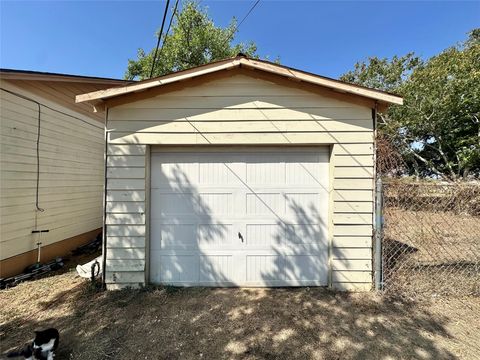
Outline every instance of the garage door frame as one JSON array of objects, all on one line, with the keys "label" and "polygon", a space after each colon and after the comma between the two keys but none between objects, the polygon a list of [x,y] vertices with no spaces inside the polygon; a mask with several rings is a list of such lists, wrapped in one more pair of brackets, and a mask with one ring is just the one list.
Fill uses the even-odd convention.
[{"label": "garage door frame", "polygon": [[245,152],[254,152],[259,148],[275,151],[281,150],[290,152],[295,151],[301,152],[314,150],[320,148],[327,148],[328,154],[328,202],[327,227],[327,242],[328,246],[327,265],[328,273],[327,275],[328,287],[332,288],[332,269],[333,217],[333,197],[334,175],[334,164],[333,160],[336,144],[292,144],[292,146],[256,145],[235,145],[231,146],[225,145],[202,145],[198,146],[192,145],[185,146],[165,145],[146,145],[146,164],[145,173],[146,179],[145,204],[146,208],[145,219],[146,232],[145,237],[145,283],[151,283],[150,279],[151,271],[151,201],[151,160],[153,152],[180,152],[191,153],[198,149],[204,152],[218,152],[223,149],[228,149],[229,153],[237,150]]}]

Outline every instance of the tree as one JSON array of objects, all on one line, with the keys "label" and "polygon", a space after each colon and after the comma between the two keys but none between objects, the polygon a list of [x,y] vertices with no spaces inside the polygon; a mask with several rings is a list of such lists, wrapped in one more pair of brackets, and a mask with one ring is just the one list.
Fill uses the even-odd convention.
[{"label": "tree", "polygon": [[393,56],[391,60],[384,58],[372,57],[368,58],[367,62],[357,62],[354,66],[354,70],[344,74],[339,78],[344,81],[389,92],[397,91],[400,87],[416,68],[423,64],[422,60],[412,52],[401,57]]},{"label": "tree", "polygon": [[356,64],[354,70],[342,76],[343,80],[367,86],[371,86],[381,90],[393,91],[404,97],[404,106],[391,106],[385,114],[378,114],[379,131],[381,135],[388,138],[393,145],[400,153],[406,165],[406,174],[427,177],[435,177],[450,180],[480,176],[480,29],[474,29],[464,43],[449,48],[426,61],[422,61],[412,53],[402,57],[395,57],[390,61],[386,59],[371,58],[366,62]]},{"label": "tree", "polygon": [[[257,47],[253,42],[232,45],[232,41],[236,31],[237,23],[235,17],[226,28],[217,27],[209,17],[205,7],[201,7],[196,1],[190,1],[185,3],[180,11],[175,14],[169,35],[162,34],[163,49],[157,56],[154,69],[153,76],[159,76],[205,64],[213,61],[232,57],[241,52],[250,57],[258,57],[256,53]],[[136,60],[129,59],[125,78],[130,80],[135,79],[149,79],[155,48],[148,53],[143,49],[139,49]]]}]

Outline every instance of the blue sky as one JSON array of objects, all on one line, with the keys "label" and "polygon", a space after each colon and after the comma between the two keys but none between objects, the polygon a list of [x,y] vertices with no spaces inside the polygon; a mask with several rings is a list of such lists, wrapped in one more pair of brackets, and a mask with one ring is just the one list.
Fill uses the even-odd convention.
[{"label": "blue sky", "polygon": [[[327,76],[337,77],[352,68],[355,62],[371,56],[389,57],[413,51],[426,58],[465,38],[467,32],[480,25],[480,1],[461,2],[391,1],[354,2],[338,1],[272,1],[262,0],[240,28],[235,41],[256,41],[261,56],[269,55],[272,59],[279,56],[282,64]],[[137,48],[142,47],[149,50],[155,46],[154,32],[159,29],[165,1],[18,1],[0,0],[1,11],[0,38],[0,67],[107,77],[123,77],[128,59],[136,56]],[[227,26],[232,16],[242,19],[254,1],[212,1],[202,0],[202,5],[208,6],[210,16],[217,25]]]}]

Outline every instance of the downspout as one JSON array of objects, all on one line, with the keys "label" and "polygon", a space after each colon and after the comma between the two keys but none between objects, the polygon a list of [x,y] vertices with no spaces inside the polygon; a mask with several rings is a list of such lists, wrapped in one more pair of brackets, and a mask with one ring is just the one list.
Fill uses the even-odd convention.
[{"label": "downspout", "polygon": [[107,162],[108,140],[107,122],[108,120],[108,108],[105,109],[104,134],[104,175],[103,198],[103,208],[102,231],[102,289],[106,290],[106,267],[107,251],[106,222],[106,210],[107,188]]}]

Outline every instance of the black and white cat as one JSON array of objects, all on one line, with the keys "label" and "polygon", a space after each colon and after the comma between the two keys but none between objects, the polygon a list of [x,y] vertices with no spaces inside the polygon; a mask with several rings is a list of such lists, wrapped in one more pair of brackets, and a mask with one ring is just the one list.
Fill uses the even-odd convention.
[{"label": "black and white cat", "polygon": [[55,350],[57,349],[59,341],[59,333],[57,329],[53,328],[50,328],[45,330],[39,331],[35,331],[35,337],[32,343],[27,345],[25,348],[20,351],[12,352],[6,355],[8,357],[23,357],[28,360],[53,360],[55,355]]}]

